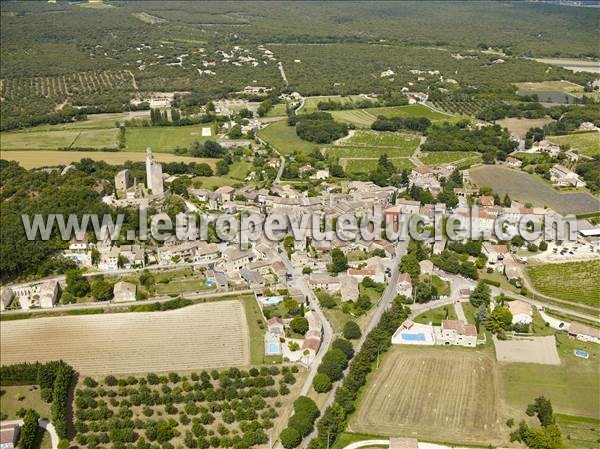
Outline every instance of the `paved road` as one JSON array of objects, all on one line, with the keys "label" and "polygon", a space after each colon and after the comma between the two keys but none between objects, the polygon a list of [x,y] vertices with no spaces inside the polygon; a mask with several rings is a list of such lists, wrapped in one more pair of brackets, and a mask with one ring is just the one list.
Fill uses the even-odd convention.
[{"label": "paved road", "polygon": [[377,446],[389,446],[389,439],[385,440],[379,440],[373,439],[375,440],[366,440],[352,443],[348,445],[344,448],[342,449],[359,449],[364,447]]}]

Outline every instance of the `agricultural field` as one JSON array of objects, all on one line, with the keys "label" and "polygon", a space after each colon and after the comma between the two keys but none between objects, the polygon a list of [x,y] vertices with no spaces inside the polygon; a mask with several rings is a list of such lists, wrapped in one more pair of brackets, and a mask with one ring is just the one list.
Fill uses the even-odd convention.
[{"label": "agricultural field", "polygon": [[[600,385],[597,380],[597,374],[600,369],[600,349],[597,344],[578,341],[563,333],[556,333],[557,348],[562,364],[555,366],[524,363],[504,363],[498,364],[501,382],[502,396],[508,405],[518,410],[524,410],[534,397],[543,395],[551,400],[555,412],[600,419]],[[588,360],[574,356],[574,349],[583,349],[591,355]]]},{"label": "agricultural field", "polygon": [[527,132],[530,128],[537,127],[543,128],[547,124],[554,121],[550,118],[532,119],[520,118],[505,118],[507,119],[497,120],[496,123],[503,127],[507,128],[511,134],[524,138]]},{"label": "agricultural field", "polygon": [[289,126],[287,124],[287,120],[281,120],[270,124],[266,127],[258,131],[257,136],[272,146],[282,154],[290,154],[297,151],[301,153],[309,153],[314,150],[319,148],[318,145],[301,139],[297,136],[295,127]]},{"label": "agricultural field", "polygon": [[537,265],[531,265],[527,267],[527,275],[536,289],[545,294],[559,299],[592,306],[600,307],[600,260],[593,260],[593,261]]},{"label": "agricultural field", "polygon": [[214,132],[210,132],[212,137],[203,136],[202,128],[210,128],[210,126],[202,125],[192,125],[188,126],[166,127],[135,127],[127,128],[126,133],[126,151],[131,151],[135,152],[144,151],[149,147],[155,152],[173,152],[177,147],[186,148],[196,141],[202,142],[207,140],[214,139]]},{"label": "agricultural field", "polygon": [[476,152],[456,151],[435,151],[437,152],[423,153],[418,157],[425,165],[436,165],[458,163],[456,162],[474,164],[481,161],[481,154]]},{"label": "agricultural field", "polygon": [[[122,313],[55,317],[5,322],[0,328],[2,347],[0,363],[4,365],[22,362],[64,360],[85,375],[138,373],[153,371],[180,371],[221,367],[246,366],[250,364],[249,329],[244,306],[240,301],[228,300],[191,305],[174,311]],[[89,350],[100,345],[101,351]]]},{"label": "agricultural field", "polygon": [[560,193],[549,185],[524,172],[493,165],[481,165],[470,169],[471,180],[480,187],[486,186],[491,188],[502,197],[507,194],[513,199],[525,203],[529,203],[541,207],[547,206],[564,215],[569,214],[584,214],[597,212],[600,208],[600,201],[587,192],[567,193]]},{"label": "agricultural field", "polygon": [[408,153],[404,156],[411,156],[418,145],[420,140],[418,136],[403,133],[393,132],[359,131],[356,131],[350,136],[342,141],[338,141],[340,145],[347,146],[383,147],[406,149]]},{"label": "agricultural field", "polygon": [[[330,96],[326,96],[306,97],[303,108],[302,107],[301,112],[305,113],[309,113],[313,112],[318,111],[318,103],[333,100],[331,101],[342,102],[347,103],[354,102],[361,99],[365,99],[365,97],[358,95],[341,96],[337,95]],[[326,111],[329,112],[334,112],[332,111]]]},{"label": "agricultural field", "polygon": [[569,81],[561,80],[559,81],[526,82],[518,83],[514,83],[518,90],[519,94],[532,94],[538,92],[551,92],[549,91],[560,92],[580,96],[584,91],[584,87]]},{"label": "agricultural field", "polygon": [[461,443],[493,442],[498,440],[500,431],[497,415],[498,401],[496,389],[496,370],[494,360],[487,354],[477,351],[455,348],[431,348],[395,346],[386,354],[380,367],[372,376],[364,392],[358,409],[351,419],[348,430],[352,432],[371,433],[390,436],[405,435],[420,439]]},{"label": "agricultural field", "polygon": [[495,101],[483,99],[470,98],[462,100],[454,99],[441,100],[433,102],[432,103],[435,108],[450,114],[457,114],[465,116],[476,116],[484,109],[493,105]]},{"label": "agricultural field", "polygon": [[[346,171],[350,173],[368,173],[376,169],[378,161],[378,159],[340,159],[340,163],[344,169]],[[407,158],[398,158],[394,159],[389,159],[398,170],[411,169],[415,165]]]},{"label": "agricultural field", "polygon": [[[268,433],[278,435],[286,421],[292,408],[293,399],[297,397],[305,372],[297,367],[283,367],[273,366],[247,370],[231,369],[180,373],[173,371],[162,375],[154,370],[141,377],[86,377],[76,390],[74,401],[74,415],[75,441],[80,448],[93,448],[101,440],[108,449],[118,447],[124,442],[139,441],[177,447],[226,447],[243,442],[245,448],[265,444],[269,441]],[[109,419],[122,424],[117,428],[106,429],[100,422]]]},{"label": "agricultural field", "polygon": [[[145,153],[139,152],[118,152],[84,151],[80,152],[70,151],[9,151],[7,152],[2,152],[0,157],[3,159],[16,161],[23,167],[27,169],[65,165],[77,162],[84,158],[88,158],[96,160],[103,160],[109,164],[120,165],[128,161],[134,161],[141,162],[145,160]],[[197,158],[186,156],[181,156],[165,153],[157,153],[153,156],[160,162],[207,163],[214,169],[217,159]]]},{"label": "agricultural field", "polygon": [[93,148],[116,148],[117,144],[117,135],[118,131],[115,127],[111,129],[95,129],[44,131],[39,131],[31,132],[27,130],[23,131],[13,131],[0,133],[0,147],[2,151],[19,150],[56,150],[60,148],[78,147]]},{"label": "agricultural field", "polygon": [[416,105],[370,108],[363,110],[374,116],[378,116],[381,115],[387,117],[425,117],[433,121],[439,121],[450,120],[454,117],[448,114],[437,112],[426,106],[421,104],[416,104]]},{"label": "agricultural field", "polygon": [[333,117],[336,121],[353,125],[359,128],[370,128],[372,124],[376,119],[376,117],[364,109],[353,109],[349,110],[329,111]]},{"label": "agricultural field", "polygon": [[32,97],[43,97],[60,100],[81,95],[106,91],[119,90],[125,91],[134,89],[134,79],[130,71],[126,70],[119,71],[96,71],[72,73],[60,76],[24,78],[7,78],[1,84],[1,97],[10,100]]},{"label": "agricultural field", "polygon": [[584,132],[578,133],[560,136],[548,136],[547,139],[551,142],[563,146],[568,146],[573,150],[583,155],[592,156],[600,154],[600,133],[596,132]]},{"label": "agricultural field", "polygon": [[48,124],[40,125],[26,129],[22,132],[52,131],[65,130],[98,129],[115,128],[117,122],[122,123],[133,119],[146,120],[150,121],[150,112],[147,110],[133,111],[114,113],[110,113],[88,114],[86,120],[75,121],[71,122],[50,125]]}]

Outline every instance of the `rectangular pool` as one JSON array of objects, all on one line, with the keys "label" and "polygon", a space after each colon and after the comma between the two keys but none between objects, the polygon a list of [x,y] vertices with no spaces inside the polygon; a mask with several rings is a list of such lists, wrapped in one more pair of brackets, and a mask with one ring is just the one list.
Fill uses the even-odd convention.
[{"label": "rectangular pool", "polygon": [[410,333],[412,334],[406,333],[402,333],[401,336],[402,340],[409,341],[426,341],[425,334],[421,333]]}]

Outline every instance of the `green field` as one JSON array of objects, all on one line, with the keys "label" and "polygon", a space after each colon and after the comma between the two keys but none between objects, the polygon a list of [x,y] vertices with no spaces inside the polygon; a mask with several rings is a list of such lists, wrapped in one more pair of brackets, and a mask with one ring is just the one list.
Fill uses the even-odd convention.
[{"label": "green field", "polygon": [[284,103],[278,103],[273,106],[265,115],[265,117],[280,117],[287,116],[286,108],[286,104]]},{"label": "green field", "polygon": [[[342,165],[345,170],[350,173],[367,173],[376,169],[378,161],[378,159],[345,159],[342,161]],[[400,159],[389,159],[398,170],[409,169],[414,166],[410,160],[406,158]]]},{"label": "green field", "polygon": [[359,128],[370,128],[371,125],[377,118],[365,110],[361,109],[354,109],[350,110],[330,111],[333,117],[336,121],[351,124]]},{"label": "green field", "polygon": [[600,260],[577,262],[556,264],[534,265],[527,267],[527,274],[536,289],[545,294],[560,299],[593,306],[600,307]]},{"label": "green field", "polygon": [[0,148],[2,151],[13,150],[54,150],[73,146],[91,148],[115,148],[117,143],[116,139],[118,130],[114,128],[82,130],[74,129],[51,131],[33,131],[34,127],[32,130],[18,131],[13,131],[0,133]]},{"label": "green field", "polygon": [[262,139],[271,145],[278,151],[283,154],[290,154],[295,151],[302,153],[308,153],[319,147],[315,144],[301,139],[296,135],[296,127],[288,126],[286,120],[281,120],[270,124],[266,127],[258,131],[258,137]]},{"label": "green field", "polygon": [[167,283],[160,283],[156,284],[156,293],[160,295],[173,295],[182,293],[187,292],[197,292],[211,289],[211,287],[206,286],[204,279],[191,279],[187,280],[175,281]]},{"label": "green field", "polygon": [[600,133],[595,131],[590,132],[577,133],[561,136],[548,136],[548,140],[553,143],[560,145],[568,145],[572,149],[581,154],[591,156],[600,154]]},{"label": "green field", "polygon": [[407,152],[397,148],[376,148],[354,147],[343,147],[330,147],[326,149],[326,154],[332,156],[342,158],[378,158],[385,154],[390,158],[405,157],[403,158],[409,157],[412,153],[412,151]]},{"label": "green field", "polygon": [[481,155],[475,152],[451,151],[442,151],[438,152],[423,153],[425,155],[418,158],[427,165],[450,164],[459,161],[475,163],[481,161]]},{"label": "green field", "polygon": [[596,446],[600,440],[600,420],[591,418],[587,418],[569,415],[555,414],[556,421],[559,426],[566,441],[568,448],[577,449],[588,449]]},{"label": "green field", "polygon": [[426,117],[433,121],[438,120],[450,120],[455,116],[434,111],[431,109],[421,104],[417,104],[415,105],[371,108],[364,110],[374,116],[378,116],[381,115],[387,117]]},{"label": "green field", "polygon": [[153,151],[160,152],[173,152],[176,147],[187,148],[193,141],[205,141],[211,139],[215,139],[213,132],[211,137],[202,137],[202,129],[209,126],[193,125],[188,126],[170,127],[138,127],[128,128],[126,132],[126,151],[145,151],[149,146]]},{"label": "green field", "polygon": [[344,145],[353,146],[384,147],[390,147],[405,148],[414,150],[418,145],[420,140],[417,136],[409,134],[393,132],[361,131],[356,131],[352,136],[344,141]]},{"label": "green field", "polygon": [[[600,369],[600,346],[594,343],[579,342],[562,333],[556,335],[557,341],[557,347],[562,365],[556,366],[520,363],[498,363],[500,373],[502,394],[506,401],[518,410],[525,410],[533,398],[543,395],[551,400],[555,412],[595,418],[600,418],[600,383],[597,376]],[[586,360],[575,356],[573,350],[582,349],[589,352],[590,358]]]}]

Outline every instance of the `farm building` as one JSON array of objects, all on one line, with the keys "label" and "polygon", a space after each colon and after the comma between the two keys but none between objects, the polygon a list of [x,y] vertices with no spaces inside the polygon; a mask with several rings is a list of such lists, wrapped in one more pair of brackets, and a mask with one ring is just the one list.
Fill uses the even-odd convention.
[{"label": "farm building", "polygon": [[0,449],[13,449],[16,447],[19,435],[20,428],[18,424],[14,423],[8,423],[0,425]]},{"label": "farm building", "polygon": [[24,310],[29,310],[31,307],[52,308],[56,302],[58,298],[60,287],[56,280],[51,280],[49,281],[13,289],[14,295],[19,302],[20,307]]},{"label": "farm building", "polygon": [[530,324],[532,321],[532,307],[530,304],[520,300],[515,300],[507,303],[508,308],[512,315],[512,324]]},{"label": "farm building", "polygon": [[550,172],[551,180],[553,184],[559,186],[564,186],[583,187],[587,184],[576,173],[572,171],[560,164],[556,164],[551,168]]},{"label": "farm building", "polygon": [[579,340],[597,343],[600,343],[600,330],[581,324],[576,322],[572,322],[569,327],[568,334],[574,337]]},{"label": "farm building", "polygon": [[136,300],[136,285],[128,282],[120,281],[115,284],[113,290],[114,302],[130,302]]}]

